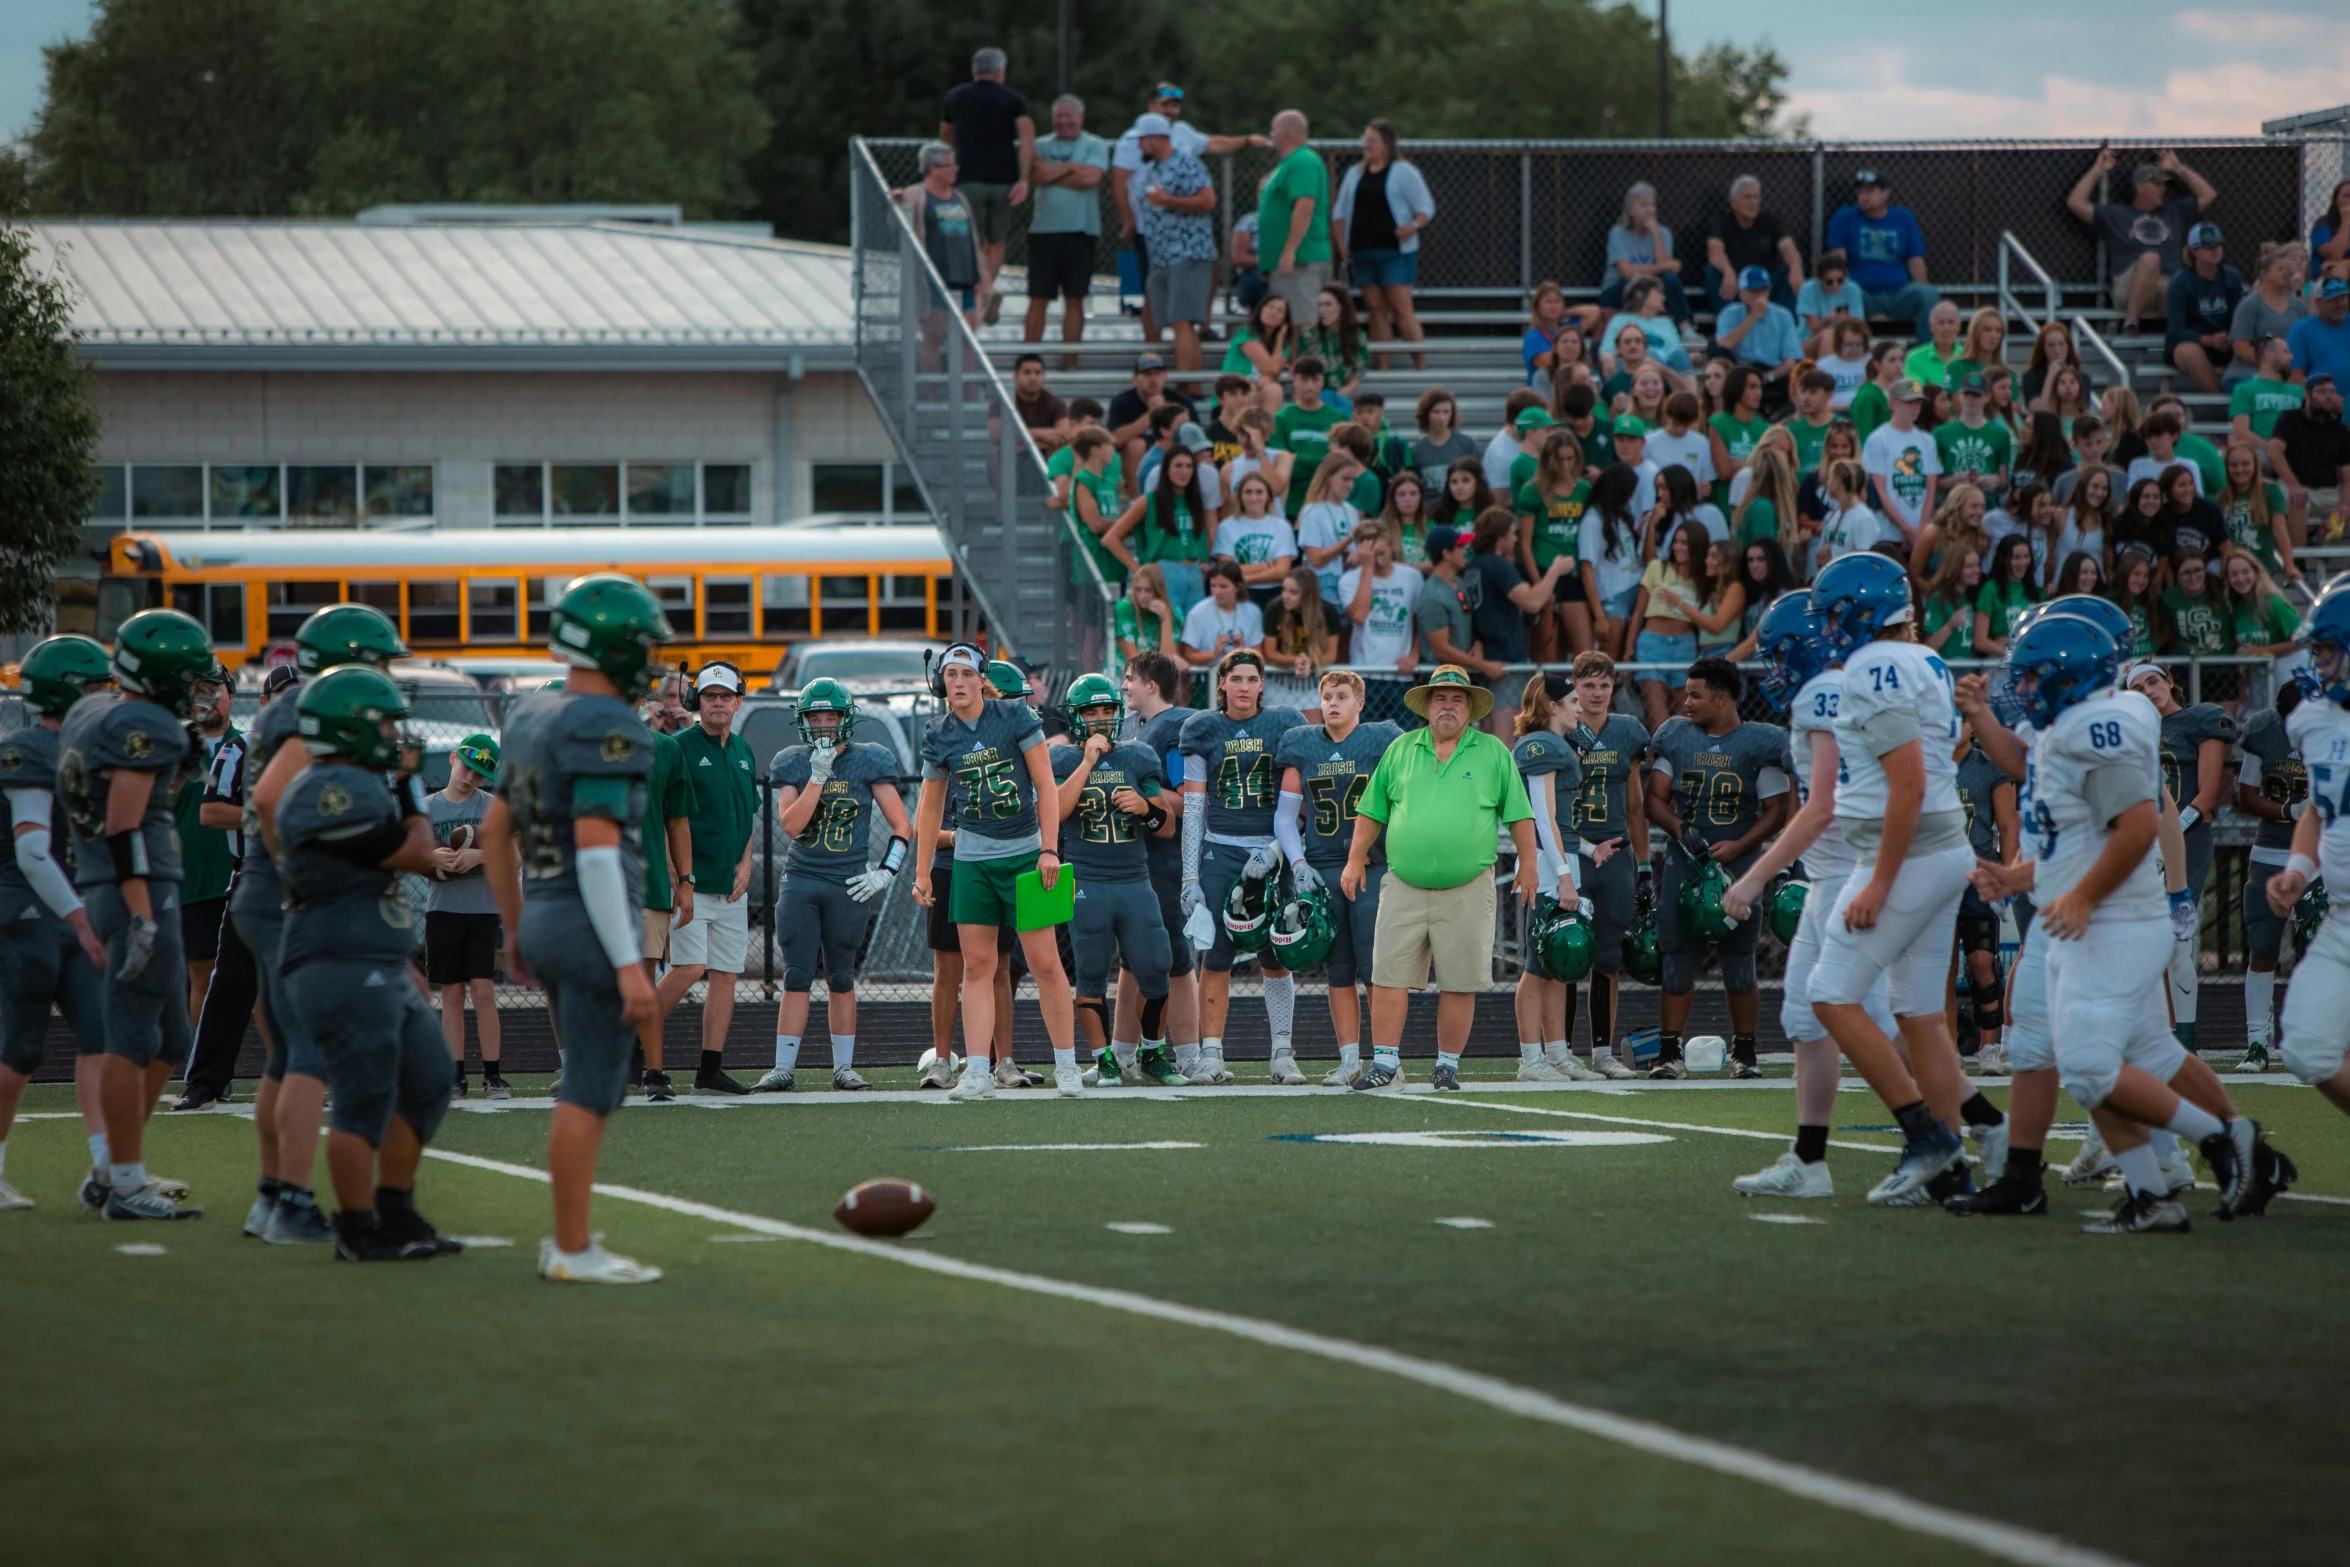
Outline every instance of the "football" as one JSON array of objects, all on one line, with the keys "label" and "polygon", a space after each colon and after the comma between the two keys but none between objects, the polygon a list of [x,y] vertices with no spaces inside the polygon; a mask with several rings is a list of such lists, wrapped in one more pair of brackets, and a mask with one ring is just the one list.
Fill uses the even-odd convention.
[{"label": "football", "polygon": [[[460,851],[475,847],[476,834],[473,823],[460,822],[452,828],[443,847]],[[447,879],[447,872],[436,867],[433,873],[436,879]]]},{"label": "football", "polygon": [[935,1199],[918,1185],[898,1179],[869,1180],[848,1191],[834,1211],[834,1218],[846,1229],[864,1236],[892,1237],[906,1235],[923,1224],[936,1209]]}]

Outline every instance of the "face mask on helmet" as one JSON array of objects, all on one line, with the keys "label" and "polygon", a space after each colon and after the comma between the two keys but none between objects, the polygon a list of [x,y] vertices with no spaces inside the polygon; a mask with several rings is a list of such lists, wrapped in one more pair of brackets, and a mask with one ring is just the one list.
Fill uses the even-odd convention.
[{"label": "face mask on helmet", "polygon": [[1119,707],[1096,705],[1076,710],[1075,716],[1081,739],[1098,735],[1116,741],[1122,722],[1122,714]]}]

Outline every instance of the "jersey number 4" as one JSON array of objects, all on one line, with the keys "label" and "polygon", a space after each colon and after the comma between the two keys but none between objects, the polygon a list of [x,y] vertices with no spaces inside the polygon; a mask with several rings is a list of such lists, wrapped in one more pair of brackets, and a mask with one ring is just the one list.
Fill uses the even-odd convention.
[{"label": "jersey number 4", "polygon": [[1244,760],[1240,755],[1227,755],[1220,762],[1217,771],[1218,804],[1226,810],[1264,809],[1275,804],[1270,757],[1261,752]]}]

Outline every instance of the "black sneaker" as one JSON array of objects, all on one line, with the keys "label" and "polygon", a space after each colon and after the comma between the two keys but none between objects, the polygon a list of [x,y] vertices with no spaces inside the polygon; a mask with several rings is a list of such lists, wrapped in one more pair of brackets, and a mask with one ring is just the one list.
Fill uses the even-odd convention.
[{"label": "black sneaker", "polygon": [[2130,1191],[2109,1215],[2082,1225],[2083,1232],[2094,1234],[2184,1233],[2190,1230],[2189,1217],[2183,1205],[2167,1196]]},{"label": "black sneaker", "polygon": [[336,1215],[337,1236],[334,1253],[338,1260],[350,1262],[405,1262],[429,1260],[439,1254],[430,1246],[396,1238],[379,1227],[374,1213]]},{"label": "black sneaker", "polygon": [[464,1250],[462,1243],[441,1234],[413,1207],[388,1213],[379,1212],[377,1218],[378,1232],[396,1241],[428,1247],[435,1255],[453,1254]]},{"label": "black sneaker", "polygon": [[1456,1092],[1462,1091],[1456,1067],[1440,1061],[1434,1068],[1431,1074],[1431,1085],[1434,1090]]},{"label": "black sneaker", "polygon": [[1733,1058],[1731,1077],[1738,1079],[1747,1080],[1760,1079],[1763,1075],[1755,1061]]},{"label": "black sneaker", "polygon": [[2298,1177],[2298,1168],[2290,1158],[2267,1143],[2264,1138],[2256,1140],[2253,1164],[2253,1178],[2234,1210],[2238,1217],[2261,1215],[2275,1196],[2285,1192]]},{"label": "black sneaker", "polygon": [[1652,1080],[1666,1081],[1686,1079],[1687,1075],[1686,1065],[1678,1058],[1667,1060],[1660,1060],[1649,1070],[1648,1077]]},{"label": "black sneaker", "polygon": [[483,1079],[483,1089],[485,1100],[500,1101],[510,1099],[512,1090],[506,1080],[497,1071],[485,1071]]},{"label": "black sneaker", "polygon": [[733,1097],[748,1096],[749,1089],[720,1069],[696,1071],[692,1092],[695,1097]]},{"label": "black sneaker", "polygon": [[2044,1216],[2049,1212],[2045,1191],[2038,1180],[2027,1181],[2003,1175],[1988,1186],[1970,1194],[1950,1197],[1943,1202],[1946,1210],[1957,1216],[1997,1215]]},{"label": "black sneaker", "polygon": [[453,1098],[462,1099],[469,1097],[468,1077],[463,1071],[459,1071],[454,1074],[452,1088]]},{"label": "black sneaker", "polygon": [[1974,1195],[1977,1189],[1974,1184],[1970,1166],[1962,1160],[1929,1180],[1924,1189],[1930,1201],[1945,1204],[1951,1201]]},{"label": "black sneaker", "polygon": [[205,1109],[214,1104],[227,1102],[228,1095],[216,1092],[206,1085],[190,1084],[170,1108],[174,1111],[197,1111]]},{"label": "black sneaker", "polygon": [[2250,1197],[2256,1174],[2260,1127],[2248,1118],[2238,1116],[2227,1122],[2222,1131],[2202,1139],[2198,1146],[2214,1176],[2220,1199],[2214,1216],[2226,1223]]},{"label": "black sneaker", "polygon": [[676,1091],[667,1073],[661,1070],[648,1070],[645,1075],[643,1087],[646,1099],[650,1102],[673,1102],[676,1098]]}]

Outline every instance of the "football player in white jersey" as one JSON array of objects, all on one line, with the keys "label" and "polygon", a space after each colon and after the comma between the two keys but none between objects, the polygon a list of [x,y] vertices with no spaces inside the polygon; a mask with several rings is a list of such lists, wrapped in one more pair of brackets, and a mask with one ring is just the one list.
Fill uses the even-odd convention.
[{"label": "football player in white jersey", "polygon": [[[1766,701],[1787,714],[1799,809],[1780,836],[1724,896],[1725,913],[1742,920],[1776,875],[1800,859],[1809,884],[1800,921],[1788,951],[1780,1022],[1795,1055],[1798,1125],[1794,1145],[1769,1167],[1733,1181],[1734,1191],[1747,1196],[1830,1197],[1834,1186],[1825,1158],[1839,1076],[1839,1051],[1811,1004],[1809,982],[1836,898],[1856,862],[1835,821],[1836,781],[1840,765],[1834,728],[1841,686],[1841,665],[1812,606],[1810,592],[1798,589],[1775,600],[1757,625],[1757,653],[1769,666],[1760,685]],[[1897,1030],[1882,976],[1864,1002],[1870,1019],[1889,1037]]]},{"label": "football player in white jersey", "polygon": [[2170,1031],[2160,978],[2169,957],[2168,899],[2149,851],[2155,840],[2161,795],[2157,739],[2122,702],[2099,700],[2119,672],[2120,650],[2104,627],[2068,613],[2041,616],[2012,642],[2008,658],[2016,694],[2037,731],[2022,804],[2037,856],[2035,881],[2048,934],[2047,992],[2059,1073],[2065,1090],[2089,1110],[2125,1175],[2126,1195],[2112,1214],[2083,1227],[2091,1233],[2182,1232],[2190,1222],[2161,1168],[2147,1129],[2162,1128],[2194,1141],[2212,1168],[2221,1192],[2219,1218],[2256,1205],[2259,1170],[2281,1166],[2281,1157],[2262,1148],[2257,1125],[2235,1112],[2214,1072],[2182,1047]]},{"label": "football player in white jersey", "polygon": [[[2309,692],[2287,722],[2288,734],[2307,769],[2310,809],[2299,819],[2287,868],[2270,878],[2266,897],[2281,919],[2289,914],[2314,876],[2331,888],[2350,888],[2350,709],[2350,582],[2341,580],[2320,598],[2303,628],[2312,666],[2303,683]],[[2350,969],[2350,906],[2337,900],[2295,970],[2281,1018],[2283,1063],[2302,1082],[2315,1087],[2339,1109],[2350,1114]],[[2287,1169],[2257,1171],[2260,1188],[2291,1177]]]}]

